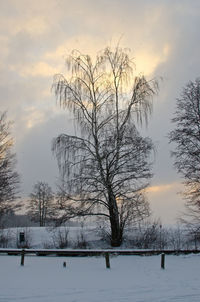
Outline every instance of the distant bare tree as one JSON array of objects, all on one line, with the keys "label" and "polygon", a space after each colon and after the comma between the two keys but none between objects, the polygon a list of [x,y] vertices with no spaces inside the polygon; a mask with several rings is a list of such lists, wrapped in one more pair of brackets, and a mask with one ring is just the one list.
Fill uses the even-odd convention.
[{"label": "distant bare tree", "polygon": [[54,196],[51,188],[47,183],[43,182],[38,182],[33,186],[33,191],[30,195],[30,203],[28,207],[29,209],[28,213],[33,221],[38,222],[40,226],[45,226],[47,221],[51,219],[54,215],[54,209],[53,202]]},{"label": "distant bare tree", "polygon": [[198,78],[193,82],[189,82],[183,90],[180,98],[177,99],[177,108],[172,121],[175,125],[175,130],[171,131],[170,136],[169,134],[170,141],[176,144],[175,150],[171,153],[174,158],[174,165],[178,172],[184,178],[185,191],[183,195],[186,201],[186,213],[185,222],[192,223],[193,227],[195,223],[198,230],[200,227],[200,79]]},{"label": "distant bare tree", "polygon": [[132,221],[140,219],[149,214],[149,208],[144,196],[143,191],[147,184],[146,180],[151,177],[151,165],[148,161],[152,154],[153,146],[151,139],[142,137],[136,126],[136,122],[148,121],[148,116],[151,112],[151,100],[157,89],[157,81],[147,81],[144,76],[135,77],[133,73],[133,63],[126,50],[118,47],[113,51],[109,48],[98,54],[94,63],[90,56],[75,51],[67,58],[67,66],[72,78],[67,78],[60,74],[56,75],[54,81],[55,93],[62,107],[71,110],[74,116],[78,135],[60,134],[53,142],[53,150],[57,156],[60,171],[64,181],[62,203],[61,207],[63,211],[62,222],[71,217],[93,215],[103,216],[110,221],[112,247],[121,245],[125,226]]},{"label": "distant bare tree", "polygon": [[4,215],[11,211],[17,206],[13,203],[16,199],[19,192],[19,176],[15,169],[16,163],[16,159],[15,154],[12,150],[14,143],[10,132],[11,122],[7,121],[6,112],[0,114],[0,222]]}]

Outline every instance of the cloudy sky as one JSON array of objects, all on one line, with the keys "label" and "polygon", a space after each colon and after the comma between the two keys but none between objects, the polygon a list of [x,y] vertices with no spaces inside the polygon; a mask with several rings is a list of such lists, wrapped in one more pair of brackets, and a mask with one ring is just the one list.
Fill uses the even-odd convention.
[{"label": "cloudy sky", "polygon": [[74,49],[78,49],[83,52],[94,56],[96,52],[108,45],[114,46],[120,40],[121,46],[130,48],[135,59],[137,72],[142,72],[148,77],[162,77],[159,94],[154,103],[154,109],[147,132],[155,142],[157,151],[154,174],[148,194],[150,203],[155,216],[160,217],[163,223],[174,223],[176,218],[183,209],[183,202],[178,192],[182,189],[180,177],[173,168],[173,162],[169,155],[172,147],[168,145],[167,133],[172,129],[171,120],[175,108],[176,98],[180,95],[182,88],[189,80],[193,80],[200,75],[200,0],[194,0],[100,0],[79,0],[75,1],[65,0],[0,0],[0,111],[8,111],[8,119],[14,120],[13,133],[18,162],[18,170],[21,174],[22,192],[24,196],[31,192],[33,184],[39,180],[43,180],[54,186],[58,173],[56,162],[51,153],[51,142],[53,137],[62,132],[72,129],[72,118],[56,105],[55,97],[51,91],[52,80],[55,73],[65,72],[65,57]]}]

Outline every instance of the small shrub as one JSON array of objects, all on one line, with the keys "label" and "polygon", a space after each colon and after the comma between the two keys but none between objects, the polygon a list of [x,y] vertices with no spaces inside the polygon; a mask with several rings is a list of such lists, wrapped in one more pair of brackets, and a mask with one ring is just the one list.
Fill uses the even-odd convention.
[{"label": "small shrub", "polygon": [[75,245],[74,247],[76,248],[85,249],[89,246],[88,242],[84,233],[84,226],[82,222],[81,227],[81,228],[78,233],[77,236],[76,240]]},{"label": "small shrub", "polygon": [[51,249],[55,247],[53,243],[49,242],[45,241],[47,242],[43,242],[43,248],[46,249]]},{"label": "small shrub", "polygon": [[175,228],[170,229],[168,233],[169,247],[170,247],[175,250],[179,250],[185,247],[185,237],[183,233],[183,231],[179,226],[179,225]]},{"label": "small shrub", "polygon": [[100,239],[103,245],[107,245],[105,246],[110,247],[111,239],[111,235],[110,228],[109,224],[104,221],[103,222],[100,218],[97,222],[96,232],[99,236],[102,239]]},{"label": "small shrub", "polygon": [[3,248],[8,248],[10,244],[10,242],[12,238],[10,231],[11,230],[0,229],[0,247]]},{"label": "small shrub", "polygon": [[167,238],[167,231],[166,229],[162,227],[161,223],[159,221],[155,221],[151,222],[152,221],[149,220],[145,221],[136,228],[136,226],[133,230],[133,232],[131,235],[129,231],[125,241],[127,245],[135,248],[144,249],[162,249],[166,248],[168,243]]},{"label": "small shrub", "polygon": [[86,239],[84,234],[82,233],[81,233],[77,235],[77,238],[75,244],[75,248],[86,249],[88,247],[88,243]]},{"label": "small shrub", "polygon": [[67,228],[57,228],[52,237],[55,248],[58,248],[63,249],[68,247],[69,245],[69,229]]}]

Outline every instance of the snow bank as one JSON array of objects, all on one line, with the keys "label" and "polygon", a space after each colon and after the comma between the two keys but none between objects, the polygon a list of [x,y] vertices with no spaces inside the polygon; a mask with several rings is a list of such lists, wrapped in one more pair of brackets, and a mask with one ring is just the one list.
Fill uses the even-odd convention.
[{"label": "snow bank", "polygon": [[19,236],[20,232],[24,232],[25,238],[24,246],[28,248],[67,248],[87,248],[106,247],[108,244],[102,243],[101,236],[98,231],[96,227],[60,227],[56,228],[50,227],[28,227],[23,228],[11,228],[3,230],[4,233],[4,237],[9,238],[5,245],[0,247],[9,248],[15,248],[20,247]]}]

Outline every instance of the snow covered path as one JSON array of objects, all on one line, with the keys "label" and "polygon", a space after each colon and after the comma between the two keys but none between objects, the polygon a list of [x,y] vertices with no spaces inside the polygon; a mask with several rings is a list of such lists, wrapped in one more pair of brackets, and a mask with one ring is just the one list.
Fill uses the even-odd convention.
[{"label": "snow covered path", "polygon": [[[166,256],[166,270],[160,270],[160,256],[125,256],[111,257],[111,270],[105,268],[105,260],[101,257],[78,257],[70,258],[25,256],[25,267],[20,266],[20,256],[0,256],[0,302],[80,302],[149,302],[200,302],[200,255],[189,255],[187,256]],[[63,261],[66,261],[68,267],[63,267]]]}]

